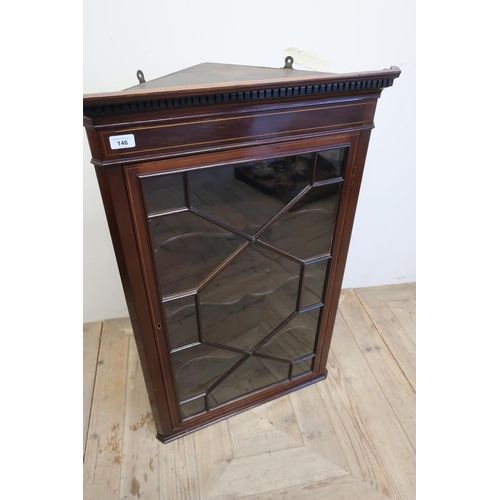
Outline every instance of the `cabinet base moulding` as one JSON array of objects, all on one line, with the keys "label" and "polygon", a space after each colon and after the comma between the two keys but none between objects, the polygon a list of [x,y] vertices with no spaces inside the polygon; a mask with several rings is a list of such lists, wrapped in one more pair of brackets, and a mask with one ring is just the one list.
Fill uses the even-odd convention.
[{"label": "cabinet base moulding", "polygon": [[329,370],[325,370],[325,372],[321,374],[310,374],[312,375],[302,377],[298,380],[292,381],[293,385],[285,389],[280,389],[279,393],[270,395],[265,397],[260,397],[256,402],[247,402],[241,407],[224,413],[224,415],[217,417],[219,418],[212,419],[202,424],[198,424],[192,428],[180,429],[167,436],[158,433],[156,436],[161,443],[166,444],[177,439],[207,427],[261,405],[275,400],[281,397],[321,381],[326,379]]}]

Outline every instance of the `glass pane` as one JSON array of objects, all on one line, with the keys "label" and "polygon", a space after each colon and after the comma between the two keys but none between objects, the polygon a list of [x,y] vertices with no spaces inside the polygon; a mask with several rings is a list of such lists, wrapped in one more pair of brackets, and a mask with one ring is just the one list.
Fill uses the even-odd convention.
[{"label": "glass pane", "polygon": [[312,154],[305,154],[280,159],[256,162],[237,166],[230,166],[197,170],[189,173],[189,187],[191,195],[191,203],[194,208],[250,235],[254,234],[302,190],[310,183],[312,159]]},{"label": "glass pane", "polygon": [[281,381],[288,380],[289,364],[251,356],[208,395],[208,406],[211,408],[225,403],[237,398]]},{"label": "glass pane", "polygon": [[[148,213],[157,215],[148,219],[160,292],[164,300],[163,305],[179,401],[189,401],[179,406],[181,420],[187,419],[213,408],[272,385],[311,372],[312,359],[290,364],[314,352],[322,307],[298,314],[267,342],[268,337],[297,310],[301,264],[276,252],[281,251],[303,261],[330,254],[332,235],[342,184],[338,183],[313,187],[292,207],[260,236],[260,241],[275,248],[270,248],[237,236],[234,230],[254,235],[312,183],[312,154],[303,154],[278,159],[248,162],[244,164],[205,168],[183,173],[170,173],[141,178]],[[322,302],[328,260],[305,265],[299,307],[304,308]],[[348,148],[337,148],[317,154],[315,182],[334,179],[343,174]],[[224,229],[202,217],[207,215],[229,228]],[[199,294],[177,298],[179,294],[195,290]],[[185,198],[185,187],[189,190],[189,207]],[[176,209],[185,209],[176,213],[158,214]],[[200,287],[209,275],[212,280]],[[218,270],[233,255],[233,260]]]},{"label": "glass pane", "polygon": [[190,212],[183,212],[153,218],[149,220],[150,230],[152,236],[159,283],[163,297],[195,288],[219,265],[241,245],[245,240],[205,220]]},{"label": "glass pane", "polygon": [[348,147],[340,148],[319,152],[317,156],[316,170],[315,173],[315,182],[342,177],[346,158],[347,158]]},{"label": "glass pane", "polygon": [[180,400],[188,399],[204,393],[212,384],[241,359],[243,355],[231,351],[225,350],[202,344],[179,351],[171,354],[173,362],[179,396]]},{"label": "glass pane", "polygon": [[199,293],[203,339],[209,341],[249,351],[253,348],[295,311],[298,291],[300,265],[296,263],[256,245],[252,245],[247,248],[225,269]]},{"label": "glass pane", "polygon": [[312,370],[312,366],[314,358],[310,358],[312,359],[309,359],[293,365],[292,368],[292,379],[299,376],[304,375],[311,372]]},{"label": "glass pane", "polygon": [[293,360],[304,356],[314,351],[317,330],[321,307],[307,312],[302,313],[293,318],[285,327],[268,342],[256,352],[288,360]]},{"label": "glass pane", "polygon": [[151,213],[185,207],[185,200],[183,174],[178,173],[172,174],[165,174],[141,178],[141,180],[148,213]]},{"label": "glass pane", "polygon": [[308,265],[305,267],[300,303],[300,307],[302,308],[322,302],[323,298],[323,293],[327,269],[329,260],[323,261]]},{"label": "glass pane", "polygon": [[315,187],[309,192],[283,216],[270,227],[259,239],[300,259],[307,259],[329,253],[331,243],[333,226],[340,193],[340,184]]},{"label": "glass pane", "polygon": [[186,297],[166,302],[163,306],[167,323],[169,340],[171,349],[173,349],[199,341],[195,301],[194,295]]},{"label": "glass pane", "polygon": [[180,406],[180,409],[182,420],[184,420],[188,418],[201,413],[206,410],[205,403],[205,398],[204,396],[197,399],[191,401]]}]

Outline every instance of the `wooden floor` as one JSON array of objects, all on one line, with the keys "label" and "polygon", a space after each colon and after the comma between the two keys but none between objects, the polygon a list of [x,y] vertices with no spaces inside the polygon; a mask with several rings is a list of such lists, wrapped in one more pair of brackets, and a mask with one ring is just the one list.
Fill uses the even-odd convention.
[{"label": "wooden floor", "polygon": [[414,499],[415,492],[415,283],[343,291],[333,337],[326,380],[165,445],[160,444],[157,440],[131,328],[127,319],[84,324],[84,416],[83,420],[84,470],[84,500],[153,499],[169,500],[262,499],[355,500]]}]

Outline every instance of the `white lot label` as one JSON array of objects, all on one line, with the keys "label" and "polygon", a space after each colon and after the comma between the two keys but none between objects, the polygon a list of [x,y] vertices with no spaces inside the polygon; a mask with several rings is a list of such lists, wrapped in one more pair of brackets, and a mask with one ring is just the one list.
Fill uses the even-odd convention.
[{"label": "white lot label", "polygon": [[124,135],[110,136],[109,138],[111,149],[113,150],[129,148],[132,148],[136,146],[135,142],[135,138],[133,134],[127,134],[129,135]]}]

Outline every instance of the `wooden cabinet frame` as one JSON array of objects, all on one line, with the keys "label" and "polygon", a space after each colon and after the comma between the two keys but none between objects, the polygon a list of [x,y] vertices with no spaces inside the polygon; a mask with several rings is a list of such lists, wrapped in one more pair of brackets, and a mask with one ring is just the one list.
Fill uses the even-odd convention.
[{"label": "wooden cabinet frame", "polygon": [[[149,90],[143,87],[122,92],[84,97],[84,119],[104,205],[159,439],[165,442],[325,378],[327,359],[354,218],[377,100],[382,89],[400,75],[397,67],[379,72],[351,75],[332,75],[289,70],[281,80],[276,78],[276,70],[261,83],[242,81],[232,83],[229,89],[225,82],[210,86],[210,91],[190,84],[174,89],[167,86]],[[320,323],[311,373],[255,391],[182,421],[179,411],[179,397],[169,344],[152,242],[140,179],[152,175],[195,172],[201,169],[214,169],[262,160],[269,161],[289,155],[315,153],[342,147],[348,148],[337,211]],[[110,136],[134,134],[136,147],[114,150],[110,148]],[[248,238],[248,245],[255,243],[255,238]],[[218,68],[209,68],[216,76]]]}]

